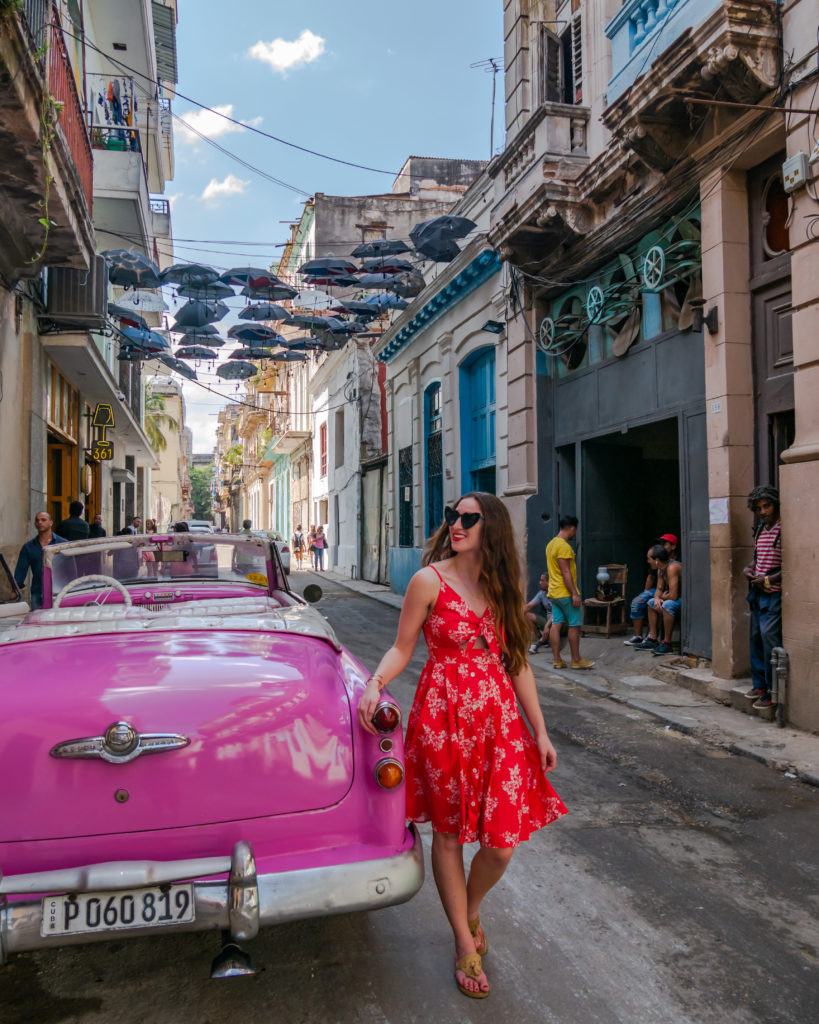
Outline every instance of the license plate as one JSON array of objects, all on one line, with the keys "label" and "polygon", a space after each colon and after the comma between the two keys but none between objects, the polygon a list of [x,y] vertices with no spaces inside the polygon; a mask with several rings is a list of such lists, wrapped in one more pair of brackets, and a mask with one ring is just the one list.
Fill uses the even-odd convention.
[{"label": "license plate", "polygon": [[139,928],[156,927],[194,921],[193,884],[183,884],[126,891],[84,893],[44,897],[42,904],[41,936],[47,936],[102,932]]}]

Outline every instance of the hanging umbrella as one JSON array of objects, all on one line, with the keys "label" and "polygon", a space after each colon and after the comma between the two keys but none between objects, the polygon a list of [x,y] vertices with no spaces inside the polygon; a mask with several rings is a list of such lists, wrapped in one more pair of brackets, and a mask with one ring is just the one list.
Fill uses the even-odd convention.
[{"label": "hanging umbrella", "polygon": [[177,295],[182,297],[207,301],[214,301],[235,295],[233,288],[219,281],[216,281],[200,285],[183,285],[177,289]]},{"label": "hanging umbrella", "polygon": [[461,251],[454,240],[465,236],[476,227],[475,223],[466,218],[448,215],[444,215],[415,225],[409,234],[417,252],[436,262],[449,262]]},{"label": "hanging umbrella", "polygon": [[255,321],[271,320],[288,322],[290,319],[290,313],[281,306],[270,302],[263,302],[256,305],[247,305],[238,315],[239,319]]},{"label": "hanging umbrella", "polygon": [[177,349],[175,354],[178,359],[215,360],[219,358],[219,354],[212,349],[201,346],[184,346]]},{"label": "hanging umbrella", "polygon": [[173,356],[166,353],[160,353],[158,358],[171,370],[188,379],[194,381],[198,379],[196,372],[190,367]]},{"label": "hanging umbrella", "polygon": [[146,352],[158,352],[171,349],[167,339],[156,331],[137,328],[125,328],[120,332],[126,340],[126,347],[131,347]]},{"label": "hanging umbrella", "polygon": [[328,325],[328,318],[315,314],[296,314],[291,319],[291,324],[295,326],[318,329],[326,329]]},{"label": "hanging umbrella", "polygon": [[412,298],[419,294],[425,286],[425,282],[423,276],[417,272],[413,272],[409,274],[396,275],[387,286],[392,291],[404,298]]},{"label": "hanging umbrella", "polygon": [[358,284],[358,278],[349,275],[321,276],[308,276],[304,279],[311,285],[325,287],[356,287]]},{"label": "hanging umbrella", "polygon": [[372,316],[377,315],[377,311],[373,308],[375,304],[369,301],[370,297],[365,300],[340,300],[331,307],[333,311],[353,313],[355,314]]},{"label": "hanging umbrella", "polygon": [[385,256],[372,259],[365,260],[362,265],[364,270],[369,273],[375,273],[392,274],[414,270],[413,264],[406,260]]},{"label": "hanging umbrella", "polygon": [[240,287],[261,288],[282,284],[279,278],[271,272],[262,268],[246,267],[235,267],[220,275],[219,280],[225,284]]},{"label": "hanging umbrella", "polygon": [[296,289],[284,283],[279,283],[261,287],[244,286],[239,294],[253,300],[263,300],[273,302],[277,302],[294,298],[297,293]]},{"label": "hanging umbrella", "polygon": [[163,312],[170,309],[159,292],[147,289],[135,289],[134,291],[125,293],[118,298],[117,304],[122,307],[143,312]]},{"label": "hanging umbrella", "polygon": [[227,333],[230,338],[250,343],[265,343],[274,342],[279,343],[282,339],[281,335],[273,329],[261,324],[252,325],[248,324],[238,324],[231,327]]},{"label": "hanging umbrella", "polygon": [[297,293],[293,301],[294,306],[299,308],[312,310],[327,309],[334,304],[335,300],[327,293],[317,289],[311,289],[307,288]]},{"label": "hanging umbrella", "polygon": [[179,342],[180,344],[189,342],[209,344],[217,346],[222,344],[222,339],[219,337],[217,328],[209,324],[196,327],[186,327],[172,332],[180,335]]},{"label": "hanging umbrella", "polygon": [[335,318],[328,318],[330,322],[328,328],[331,334],[337,335],[350,334],[359,334],[367,329],[364,325],[356,321],[342,320]]},{"label": "hanging umbrella", "polygon": [[205,265],[193,263],[181,263],[173,265],[162,271],[160,277],[163,284],[175,283],[173,284],[201,286],[216,281],[220,278],[218,272],[211,267]]},{"label": "hanging umbrella", "polygon": [[392,292],[386,291],[374,293],[362,301],[362,305],[369,306],[376,310],[397,309],[406,309],[408,304]]},{"label": "hanging umbrella", "polygon": [[260,346],[258,347],[247,347],[234,350],[228,357],[231,360],[239,360],[262,359],[270,357],[273,352],[273,348]]},{"label": "hanging umbrella", "polygon": [[122,346],[122,347],[117,355],[117,360],[122,361],[137,362],[147,358],[147,354],[144,350],[138,349],[132,346]]},{"label": "hanging umbrella", "polygon": [[411,247],[399,240],[377,239],[359,245],[352,251],[351,256],[358,258],[372,257],[386,255],[397,255],[411,251]]},{"label": "hanging umbrella", "polygon": [[297,273],[301,275],[326,277],[351,275],[356,273],[358,267],[348,259],[333,257],[319,257],[306,262],[298,268]]},{"label": "hanging umbrella", "polygon": [[187,327],[199,327],[222,319],[229,311],[228,307],[222,302],[211,303],[191,299],[176,314],[175,322],[171,330]]},{"label": "hanging umbrella", "polygon": [[128,326],[149,330],[149,326],[146,320],[140,314],[133,310],[114,303],[109,302],[107,308],[109,314],[126,322]]},{"label": "hanging umbrella", "polygon": [[159,269],[155,263],[141,252],[129,249],[113,249],[102,252],[108,266],[109,281],[113,284],[128,288],[153,288],[159,286],[161,278]]},{"label": "hanging umbrella", "polygon": [[273,354],[269,357],[272,362],[306,362],[308,358],[307,353],[291,349],[279,352]]},{"label": "hanging umbrella", "polygon": [[251,363],[240,361],[236,361],[220,365],[216,370],[217,375],[225,379],[230,380],[246,379],[257,374],[258,368]]},{"label": "hanging umbrella", "polygon": [[302,351],[323,349],[324,345],[320,340],[311,335],[307,335],[290,339],[286,339],[283,343],[288,351]]}]

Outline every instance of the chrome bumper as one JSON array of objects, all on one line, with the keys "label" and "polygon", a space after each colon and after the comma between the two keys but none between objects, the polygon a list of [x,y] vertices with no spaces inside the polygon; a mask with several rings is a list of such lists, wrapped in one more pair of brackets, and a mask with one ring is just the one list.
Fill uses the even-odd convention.
[{"label": "chrome bumper", "polygon": [[[41,898],[8,902],[5,894],[32,892],[79,891],[138,887],[187,880],[196,876],[193,865],[217,865],[221,861],[197,862],[188,861],[142,864],[95,865],[65,873],[65,877],[83,878],[84,885],[48,886],[60,873],[55,872],[2,878],[0,882],[0,965],[10,954],[37,949],[170,932],[227,929],[238,942],[254,938],[260,927],[289,921],[384,907],[408,901],[419,889],[425,876],[421,838],[412,825],[413,847],[400,854],[384,858],[257,876],[251,844],[238,841],[229,860],[229,877],[225,880],[194,883],[195,918],[192,922],[123,930],[103,930],[89,934],[41,936]],[[221,870],[228,870],[228,859],[223,860]]]}]

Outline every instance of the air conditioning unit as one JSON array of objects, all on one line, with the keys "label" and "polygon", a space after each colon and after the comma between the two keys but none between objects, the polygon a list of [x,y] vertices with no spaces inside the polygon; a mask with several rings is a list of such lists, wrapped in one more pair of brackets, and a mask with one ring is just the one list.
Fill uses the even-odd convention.
[{"label": "air conditioning unit", "polygon": [[105,258],[96,254],[88,270],[54,267],[48,268],[45,312],[39,315],[42,329],[87,329],[96,330],[105,328],[107,309],[108,276]]}]

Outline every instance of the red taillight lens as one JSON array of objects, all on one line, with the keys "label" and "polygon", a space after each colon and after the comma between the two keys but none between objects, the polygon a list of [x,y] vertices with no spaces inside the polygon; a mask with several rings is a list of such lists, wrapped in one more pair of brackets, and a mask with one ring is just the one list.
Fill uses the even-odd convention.
[{"label": "red taillight lens", "polygon": [[402,764],[396,759],[389,758],[378,762],[375,768],[375,777],[378,785],[385,789],[393,789],[400,785],[404,776],[404,772]]},{"label": "red taillight lens", "polygon": [[373,716],[372,721],[378,731],[382,733],[389,733],[394,731],[400,724],[401,718],[399,709],[396,705],[389,703],[382,703],[377,706]]},{"label": "red taillight lens", "polygon": [[290,553],[290,548],[286,545],[284,545],[281,550],[282,550],[282,553]]}]

